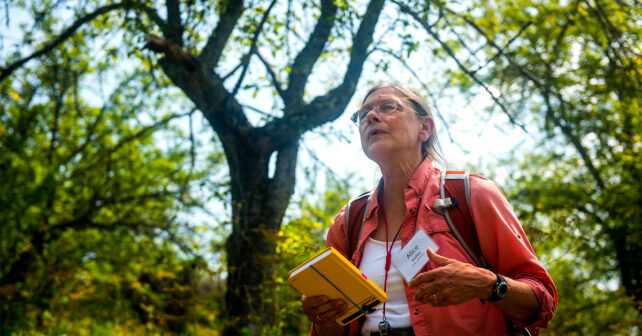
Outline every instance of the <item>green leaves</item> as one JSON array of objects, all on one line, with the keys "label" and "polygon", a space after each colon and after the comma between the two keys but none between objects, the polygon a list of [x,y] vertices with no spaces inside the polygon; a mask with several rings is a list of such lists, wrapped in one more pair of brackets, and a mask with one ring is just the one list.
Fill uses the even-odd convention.
[{"label": "green leaves", "polygon": [[[641,7],[614,1],[539,2],[526,0],[505,2],[477,1],[464,4],[446,1],[427,7],[399,4],[402,11],[412,16],[439,45],[431,51],[447,60],[443,88],[456,85],[461,95],[473,95],[482,87],[509,117],[514,126],[528,120],[538,146],[525,153],[518,153],[502,164],[513,166],[509,189],[518,213],[538,252],[551,271],[560,291],[560,306],[550,330],[554,333],[600,334],[606,331],[617,334],[627,334],[626,323],[620,323],[618,319],[639,323],[642,275],[642,243],[636,239],[642,233],[642,197],[640,183],[642,172],[639,162],[642,128],[640,118],[642,66],[639,58]],[[592,314],[601,306],[608,314]],[[564,304],[566,295],[573,299]]]},{"label": "green leaves", "polygon": [[[79,35],[73,35],[70,42],[52,50],[48,56],[31,62],[0,84],[0,226],[0,333],[15,330],[47,330],[54,333],[80,334],[101,329],[114,331],[108,324],[118,320],[144,326],[141,333],[163,330],[176,332],[186,327],[190,310],[195,303],[196,273],[207,274],[205,264],[195,254],[191,237],[182,234],[190,229],[178,216],[199,205],[194,187],[210,173],[215,173],[220,160],[205,168],[193,166],[191,146],[199,143],[191,132],[180,132],[175,122],[185,120],[190,114],[158,109],[168,100],[184,104],[167,86],[167,80],[155,80],[145,71],[123,69],[119,74],[106,75],[103,71],[113,61],[92,59],[91,42]],[[107,54],[122,62],[122,50],[108,48]],[[75,323],[90,317],[93,323]]]},{"label": "green leaves", "polygon": [[269,292],[277,291],[275,296],[277,309],[278,324],[270,327],[264,334],[279,335],[302,335],[309,332],[309,321],[300,311],[300,302],[301,294],[288,283],[287,276],[289,271],[325,247],[325,234],[337,213],[347,202],[350,198],[349,192],[346,187],[349,179],[344,182],[327,180],[327,190],[320,192],[316,189],[312,190],[297,203],[296,207],[300,214],[284,223],[278,237],[276,268],[274,274],[274,286],[268,286],[265,290]]}]

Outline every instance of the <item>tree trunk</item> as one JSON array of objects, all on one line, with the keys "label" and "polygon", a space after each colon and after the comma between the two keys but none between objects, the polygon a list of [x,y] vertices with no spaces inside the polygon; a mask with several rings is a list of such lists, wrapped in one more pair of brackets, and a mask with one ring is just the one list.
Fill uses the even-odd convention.
[{"label": "tree trunk", "polygon": [[269,177],[268,164],[271,153],[260,153],[257,149],[261,147],[249,142],[236,147],[234,152],[230,152],[233,148],[225,148],[229,164],[232,180],[232,202],[233,206],[232,223],[232,232],[226,243],[228,273],[225,299],[228,317],[234,317],[226,322],[223,332],[225,336],[241,335],[243,328],[248,328],[251,334],[259,335],[263,326],[271,326],[275,324],[274,306],[264,297],[269,294],[273,272],[273,265],[276,249],[276,238],[289,200],[294,190],[298,140],[289,142],[277,151],[278,157],[274,177]]},{"label": "tree trunk", "polygon": [[[196,57],[181,48],[180,43],[150,35],[146,37],[148,49],[166,55],[158,61],[165,73],[189,98],[203,114],[221,141],[230,170],[232,201],[232,232],[226,243],[228,273],[225,299],[228,319],[222,333],[227,336],[244,334],[243,329],[254,335],[263,333],[262,326],[275,326],[274,307],[270,300],[265,300],[272,278],[276,239],[289,200],[294,190],[298,143],[302,133],[339,117],[345,109],[357,86],[379,16],[384,4],[384,0],[371,0],[354,36],[349,61],[340,85],[306,103],[304,99],[305,88],[316,60],[320,58],[330,35],[338,8],[333,0],[322,0],[321,15],[306,44],[293,61],[286,90],[274,79],[274,87],[284,101],[283,117],[273,119],[258,127],[253,126],[244,113],[244,109],[235,98],[236,90],[228,91],[221,76],[212,70],[216,67],[226,40],[230,35],[243,8],[242,1],[232,1],[217,26],[200,56]],[[278,153],[274,175],[270,176],[268,167],[270,156]]]}]

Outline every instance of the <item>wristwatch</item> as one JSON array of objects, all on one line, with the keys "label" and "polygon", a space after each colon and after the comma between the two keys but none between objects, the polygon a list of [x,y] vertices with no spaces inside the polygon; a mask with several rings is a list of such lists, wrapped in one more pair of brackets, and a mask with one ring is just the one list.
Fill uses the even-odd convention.
[{"label": "wristwatch", "polygon": [[500,275],[496,273],[495,273],[497,277],[497,281],[494,285],[492,289],[492,293],[491,297],[487,299],[487,301],[492,302],[498,301],[502,299],[506,295],[508,288],[508,286],[506,280]]}]

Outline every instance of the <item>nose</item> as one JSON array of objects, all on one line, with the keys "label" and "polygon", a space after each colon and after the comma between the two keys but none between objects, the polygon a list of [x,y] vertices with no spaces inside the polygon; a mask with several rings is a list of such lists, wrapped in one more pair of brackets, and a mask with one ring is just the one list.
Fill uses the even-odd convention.
[{"label": "nose", "polygon": [[371,122],[374,121],[378,122],[380,121],[380,117],[378,111],[378,109],[373,107],[368,112],[366,116],[366,120]]}]

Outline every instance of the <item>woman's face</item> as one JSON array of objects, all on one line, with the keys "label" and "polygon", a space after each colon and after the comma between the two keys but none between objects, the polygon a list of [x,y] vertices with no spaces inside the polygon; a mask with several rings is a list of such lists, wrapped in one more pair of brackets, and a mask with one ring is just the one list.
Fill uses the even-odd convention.
[{"label": "woman's face", "polygon": [[[379,164],[385,164],[387,160],[412,159],[421,158],[421,144],[428,139],[432,130],[432,121],[429,117],[421,119],[417,116],[412,104],[401,96],[394,88],[381,88],[371,93],[363,103],[362,108],[371,109],[359,127],[362,147],[368,157]],[[394,112],[387,115],[379,115],[374,108],[382,103],[396,103],[398,107]]]}]

